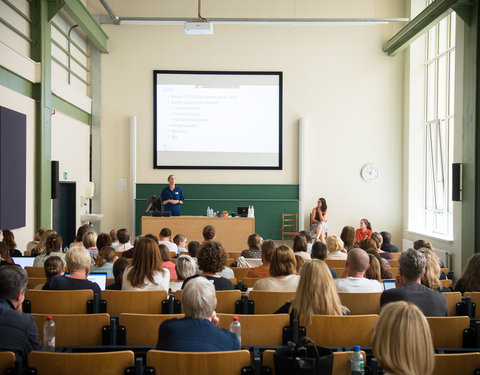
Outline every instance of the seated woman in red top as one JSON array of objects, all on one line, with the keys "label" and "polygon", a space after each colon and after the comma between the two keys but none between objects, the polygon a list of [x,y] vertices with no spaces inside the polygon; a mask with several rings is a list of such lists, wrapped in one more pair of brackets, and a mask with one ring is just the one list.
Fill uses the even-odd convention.
[{"label": "seated woman in red top", "polygon": [[174,263],[170,261],[170,254],[169,250],[167,246],[163,244],[160,244],[159,247],[162,260],[163,267],[169,270],[170,274],[170,279],[177,279],[177,274],[175,269],[175,265]]},{"label": "seated woman in red top", "polygon": [[361,219],[360,222],[360,228],[356,230],[355,235],[356,239],[356,243],[358,243],[361,239],[366,238],[370,238],[372,233],[372,228],[370,222],[366,219]]}]

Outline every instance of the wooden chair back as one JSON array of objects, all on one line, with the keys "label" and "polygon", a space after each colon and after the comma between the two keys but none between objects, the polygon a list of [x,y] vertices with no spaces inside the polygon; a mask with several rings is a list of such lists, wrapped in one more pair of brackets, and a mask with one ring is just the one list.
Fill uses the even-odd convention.
[{"label": "wooden chair back", "polygon": [[58,291],[30,289],[26,291],[25,299],[31,301],[31,312],[41,314],[87,314],[87,301],[93,299],[93,290]]},{"label": "wooden chair back", "polygon": [[229,267],[234,263],[235,259],[231,258],[233,257],[228,257],[227,259],[226,266]]},{"label": "wooden chair back", "polygon": [[380,309],[380,302],[381,292],[375,293],[358,293],[338,292],[342,305],[346,306],[349,310],[351,315],[357,315],[378,314]]},{"label": "wooden chair back", "polygon": [[24,268],[27,273],[28,277],[46,277],[45,270],[44,272],[44,267],[33,267],[27,266]]},{"label": "wooden chair back", "polygon": [[290,325],[290,319],[288,314],[243,315],[227,314],[217,314],[219,321],[219,327],[229,330],[230,325],[233,320],[233,317],[237,316],[241,324],[242,331],[241,342],[242,346],[282,346],[282,339],[283,327]]},{"label": "wooden chair back", "polygon": [[155,368],[157,374],[164,374],[187,375],[198,374],[221,375],[237,375],[241,373],[242,367],[249,366],[251,362],[250,357],[250,352],[246,350],[218,352],[206,352],[202,353],[186,352],[176,352],[151,350],[147,352],[147,365]]},{"label": "wooden chair back", "polygon": [[119,321],[119,326],[124,326],[126,330],[126,345],[131,345],[154,346],[158,343],[158,331],[159,327],[164,320],[176,318],[183,318],[185,314],[120,314]]},{"label": "wooden chair back", "polygon": [[399,274],[399,268],[391,267],[393,268],[387,268],[386,270],[390,272],[392,275],[392,279],[396,279],[396,278]]},{"label": "wooden chair back", "polygon": [[276,311],[288,301],[294,297],[295,292],[286,292],[268,291],[264,291],[252,290],[249,295],[249,299],[253,300],[255,304],[255,314],[272,314]]},{"label": "wooden chair back", "polygon": [[13,368],[15,365],[15,353],[10,351],[6,351],[4,352],[0,352],[0,374],[5,374],[7,369],[9,368]]},{"label": "wooden chair back", "polygon": [[[350,374],[351,368],[350,358],[354,351],[345,351],[343,352],[334,352],[334,358],[333,363],[332,374],[336,375],[345,374]],[[263,353],[263,359],[262,364],[271,368],[272,372],[271,374],[275,375],[275,365],[274,358],[275,350],[265,350]],[[366,353],[363,351],[361,351],[365,364],[366,362]]]},{"label": "wooden chair back", "polygon": [[392,260],[388,260],[388,262],[391,268],[399,268],[399,264],[398,259],[390,259]]},{"label": "wooden chair back", "polygon": [[459,292],[443,292],[445,293],[441,293],[445,296],[447,302],[448,316],[455,316],[456,314],[456,304],[457,302],[461,302],[462,294]]},{"label": "wooden chair back", "polygon": [[444,354],[435,354],[435,366],[432,375],[440,375],[463,374],[474,374],[476,369],[480,368],[480,353],[477,352],[473,353],[466,353]]},{"label": "wooden chair back", "polygon": [[238,281],[237,278],[230,278],[228,279],[233,285],[237,285]]},{"label": "wooden chair back", "polygon": [[235,302],[241,299],[241,290],[232,290],[230,291],[216,291],[217,302],[217,306],[215,310],[217,313],[234,314],[235,312]]},{"label": "wooden chair back", "polygon": [[337,274],[337,278],[343,278],[343,274],[345,269],[343,268],[332,268]]},{"label": "wooden chair back", "polygon": [[[342,259],[327,259],[329,258],[325,259],[325,263],[331,268],[336,268],[334,269],[340,268],[343,270],[345,267],[346,260]],[[343,271],[342,272],[343,274]]]},{"label": "wooden chair back", "polygon": [[243,281],[247,276],[247,274],[251,268],[252,267],[233,267],[232,269],[237,280],[241,280]]},{"label": "wooden chair back", "polygon": [[177,253],[174,251],[169,251],[169,257],[171,258],[175,258],[177,257]]},{"label": "wooden chair back", "polygon": [[134,352],[127,350],[125,351],[104,352],[90,353],[61,353],[33,351],[28,355],[28,366],[36,369],[38,375],[48,375],[52,374],[59,375],[80,375],[91,374],[100,375],[123,374],[125,368],[134,366]]},{"label": "wooden chair back", "polygon": [[162,301],[167,298],[167,292],[162,290],[160,291],[129,291],[105,290],[102,293],[102,299],[106,301],[107,305],[107,313],[114,316],[119,316],[123,313],[159,314],[161,313]]},{"label": "wooden chair back", "polygon": [[233,258],[234,261],[241,256],[241,251],[228,251],[228,258]]},{"label": "wooden chair back", "polygon": [[449,316],[447,317],[426,317],[429,324],[433,342],[434,348],[461,348],[463,339],[463,330],[470,327],[470,319],[466,316]]},{"label": "wooden chair back", "polygon": [[43,324],[45,323],[47,316],[52,315],[56,328],[55,340],[57,346],[98,346],[102,345],[102,327],[110,325],[110,316],[106,314],[32,314],[35,320],[38,330],[40,341],[43,342]]},{"label": "wooden chair back", "polygon": [[393,253],[391,253],[393,257],[393,259],[398,259],[401,253],[400,250],[399,252]]},{"label": "wooden chair back", "polygon": [[372,346],[371,335],[378,319],[378,315],[374,314],[369,315],[354,315],[340,316],[314,315],[312,318],[312,323],[306,326],[306,332],[307,336],[313,339],[317,345],[324,346],[350,346],[359,345],[363,347]]},{"label": "wooden chair back", "polygon": [[46,283],[47,279],[46,277],[28,277],[28,289],[33,289],[38,285]]},{"label": "wooden chair back", "polygon": [[261,279],[262,278],[249,278],[247,277],[242,279],[242,283],[248,287],[248,288],[252,288],[254,286],[255,282]]},{"label": "wooden chair back", "polygon": [[440,280],[440,281],[442,285],[442,287],[446,288],[450,288],[452,285],[452,281],[451,279],[448,279],[444,280]]},{"label": "wooden chair back", "polygon": [[477,307],[476,306],[475,318],[480,318],[480,292],[466,292],[462,295],[465,297],[470,297],[472,302],[474,302],[475,303]]},{"label": "wooden chair back", "polygon": [[282,244],[283,246],[285,240],[292,239],[293,237],[294,236],[298,234],[298,213],[292,214],[288,214],[282,213]]},{"label": "wooden chair back", "polygon": [[106,285],[107,287],[115,283],[115,279],[113,278],[107,278],[106,283]]}]

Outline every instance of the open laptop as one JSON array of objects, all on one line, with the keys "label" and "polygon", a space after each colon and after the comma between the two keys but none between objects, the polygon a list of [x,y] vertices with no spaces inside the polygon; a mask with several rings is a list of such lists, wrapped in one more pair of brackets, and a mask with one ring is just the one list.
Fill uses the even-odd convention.
[{"label": "open laptop", "polygon": [[[97,283],[102,291],[106,289],[107,275],[107,273],[90,273],[87,278],[89,280],[95,283]],[[69,272],[64,275],[66,276],[70,276]]]},{"label": "open laptop", "polygon": [[28,267],[32,267],[34,262],[35,257],[12,257],[12,261],[13,260],[15,264],[19,265],[23,268]]},{"label": "open laptop", "polygon": [[395,280],[391,279],[383,280],[384,290],[388,290],[391,289],[396,288]]}]

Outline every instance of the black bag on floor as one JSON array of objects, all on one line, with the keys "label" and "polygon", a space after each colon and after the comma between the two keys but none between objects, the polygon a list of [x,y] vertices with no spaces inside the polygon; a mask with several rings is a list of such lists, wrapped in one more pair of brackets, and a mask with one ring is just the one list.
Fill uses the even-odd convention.
[{"label": "black bag on floor", "polygon": [[276,349],[274,357],[275,363],[275,375],[331,375],[333,366],[333,353],[331,349],[316,346],[312,339],[306,337],[302,337],[297,344],[289,343],[288,347]]}]

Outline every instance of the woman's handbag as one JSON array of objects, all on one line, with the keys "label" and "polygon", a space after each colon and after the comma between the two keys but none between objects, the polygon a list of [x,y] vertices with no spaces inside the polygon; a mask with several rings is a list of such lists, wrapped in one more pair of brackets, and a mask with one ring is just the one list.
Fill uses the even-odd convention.
[{"label": "woman's handbag", "polygon": [[275,363],[275,373],[278,375],[331,375],[333,366],[333,353],[330,349],[322,347],[317,347],[314,341],[307,337],[302,337],[297,344],[289,343],[288,347],[276,349],[274,357]]}]

